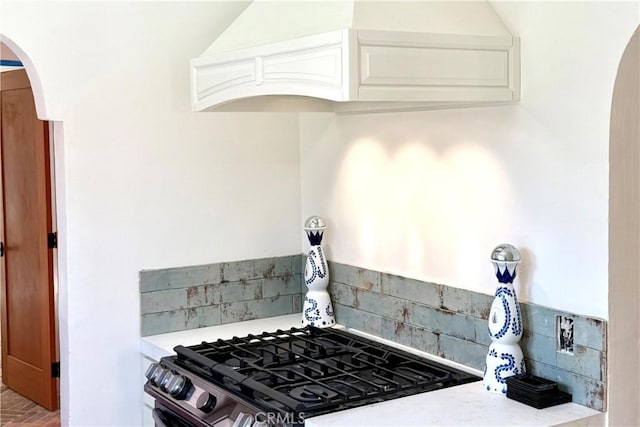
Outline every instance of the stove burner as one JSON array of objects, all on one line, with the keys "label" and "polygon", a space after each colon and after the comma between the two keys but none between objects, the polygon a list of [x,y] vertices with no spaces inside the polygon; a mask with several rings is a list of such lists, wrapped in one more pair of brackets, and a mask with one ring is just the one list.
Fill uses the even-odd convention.
[{"label": "stove burner", "polygon": [[290,396],[300,401],[305,402],[321,402],[324,400],[330,400],[339,394],[320,385],[303,385],[305,386],[300,386],[293,389],[289,392]]},{"label": "stove burner", "polygon": [[479,380],[479,378],[461,371],[341,330],[308,327],[300,329],[281,330],[194,345],[189,347],[176,346],[177,355],[162,359],[169,369],[174,366],[190,374],[193,381],[197,377],[231,399],[245,402],[258,412],[314,416]]}]

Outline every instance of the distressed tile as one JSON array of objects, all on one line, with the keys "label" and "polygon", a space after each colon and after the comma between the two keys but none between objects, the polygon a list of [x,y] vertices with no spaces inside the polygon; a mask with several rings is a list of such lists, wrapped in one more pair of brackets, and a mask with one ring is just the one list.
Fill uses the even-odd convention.
[{"label": "distressed tile", "polygon": [[359,311],[359,314],[361,322],[361,326],[358,328],[352,327],[355,329],[377,336],[381,336],[382,332],[382,323],[384,318],[375,314],[363,311]]},{"label": "distressed tile", "polygon": [[411,315],[411,304],[409,301],[386,295],[384,295],[362,289],[356,289],[356,301],[354,305],[359,309],[385,317],[405,322],[408,321]]},{"label": "distressed tile", "polygon": [[381,336],[383,318],[368,312],[363,311],[339,304],[334,304],[334,312],[336,316],[336,322],[349,328],[379,336]]},{"label": "distressed tile", "polygon": [[221,322],[221,311],[219,306],[215,305],[206,306],[191,308],[186,310],[186,329],[196,328],[219,325]]},{"label": "distressed tile", "polygon": [[584,376],[576,375],[574,378],[574,384],[573,401],[599,411],[606,411],[606,388],[604,383]]},{"label": "distressed tile", "polygon": [[255,277],[255,270],[254,268],[255,264],[254,260],[243,260],[245,261],[240,261],[221,263],[220,266],[220,274],[221,282],[235,282],[241,280],[251,279]]},{"label": "distressed tile", "polygon": [[604,320],[593,318],[587,318],[580,316],[575,316],[574,321],[574,343],[597,350],[606,350],[606,323]]},{"label": "distressed tile", "polygon": [[262,292],[262,280],[258,279],[259,280],[243,280],[231,282],[224,282],[219,285],[219,290],[220,298],[217,303],[226,303],[239,301],[254,300],[260,299],[263,297]]},{"label": "distressed tile", "polygon": [[480,370],[484,369],[488,347],[472,342],[456,338],[442,333],[439,338],[440,350],[440,355],[446,359],[455,361],[464,365]]},{"label": "distressed tile", "polygon": [[442,290],[441,307],[442,309],[470,315],[473,315],[472,292],[468,290],[447,286],[442,286]]},{"label": "distressed tile", "polygon": [[294,274],[293,269],[293,261],[294,257],[290,256],[286,256],[282,257],[277,257],[260,259],[254,260],[254,277],[259,278],[269,278],[283,276],[289,276]]},{"label": "distressed tile", "polygon": [[293,313],[297,313],[302,311],[302,302],[304,298],[304,294],[295,294],[297,295],[293,295]]},{"label": "distressed tile", "polygon": [[211,264],[207,265],[156,270],[144,270],[140,272],[140,288],[141,292],[184,288],[192,286],[217,283],[221,282],[220,275],[220,264]]},{"label": "distressed tile", "polygon": [[384,273],[381,276],[381,283],[382,293],[404,299],[435,307],[440,307],[441,303],[442,287],[439,285],[431,283]]},{"label": "distressed tile", "polygon": [[363,326],[361,311],[351,307],[335,303],[333,305],[334,311],[336,318],[336,322],[346,327],[355,329],[362,330]]},{"label": "distressed tile", "polygon": [[206,305],[206,299],[205,286],[193,286],[186,289],[187,303],[187,307],[191,308],[192,307],[196,307]]},{"label": "distressed tile", "polygon": [[275,273],[281,275],[296,275],[294,264],[299,261],[300,257],[299,255],[289,255],[291,256],[277,257],[278,261],[276,265]]},{"label": "distressed tile", "polygon": [[601,411],[604,410],[605,392],[603,383],[559,368],[555,366],[551,366],[540,362],[533,361],[526,364],[529,370],[532,374],[558,383],[558,388],[563,391],[571,393],[573,402]]},{"label": "distressed tile", "polygon": [[[304,268],[306,261],[306,256],[304,255],[299,255],[297,256],[293,256],[292,263],[292,271],[295,275],[296,274],[304,275]],[[331,265],[331,263],[328,264]]]},{"label": "distressed tile", "polygon": [[488,325],[487,320],[483,319],[474,318],[475,333],[475,337],[474,341],[479,344],[483,345],[488,346],[492,343],[492,341],[489,335]]},{"label": "distressed tile", "polygon": [[183,288],[184,289],[175,289],[163,291],[147,292],[141,294],[141,314],[153,313],[169,311],[187,307],[187,290]]},{"label": "distressed tile", "polygon": [[439,346],[439,338],[440,334],[427,329],[416,327],[412,327],[412,337],[411,346],[417,349],[435,355],[440,355]]},{"label": "distressed tile", "polygon": [[380,321],[380,337],[405,345],[410,346],[412,341],[411,333],[413,328],[409,325],[403,322],[386,318],[382,318]]},{"label": "distressed tile", "polygon": [[145,314],[142,316],[141,323],[141,335],[146,336],[170,332],[182,330],[186,329],[186,310],[175,310],[165,312]]},{"label": "distressed tile", "polygon": [[488,295],[476,292],[471,292],[471,312],[467,313],[473,316],[484,320],[488,320],[491,307],[494,297],[493,295]]},{"label": "distressed tile", "polygon": [[584,346],[575,344],[574,347],[574,354],[572,355],[566,353],[558,352],[556,356],[556,366],[561,369],[565,370],[600,381],[604,381],[606,377],[606,357],[604,353]]},{"label": "distressed tile", "polygon": [[542,335],[550,337],[555,337],[555,329],[556,315],[561,313],[555,310],[549,309],[545,307],[527,303],[520,303],[520,307],[523,320],[523,329]]},{"label": "distressed tile", "polygon": [[282,295],[287,295],[300,294],[300,282],[298,281],[296,276],[290,275],[286,276],[282,276],[262,279],[262,294],[264,298]]},{"label": "distressed tile", "polygon": [[380,292],[380,273],[375,271],[360,268],[338,263],[330,262],[329,267],[330,277],[333,281],[341,283],[376,292]]},{"label": "distressed tile", "polygon": [[471,341],[475,339],[475,330],[474,319],[468,316],[417,304],[413,306],[412,315],[409,322],[420,327],[429,329],[435,332],[447,334],[459,338]]},{"label": "distressed tile", "polygon": [[555,338],[535,333],[525,330],[520,343],[520,345],[526,360],[533,360],[554,366],[556,365],[556,354],[557,356],[556,342]]},{"label": "distressed tile", "polygon": [[357,288],[337,282],[331,282],[328,290],[329,290],[332,300],[332,302],[353,307],[356,301],[356,290]]},{"label": "distressed tile", "polygon": [[288,314],[291,314],[293,306],[293,300],[292,295],[283,295],[281,296],[262,299],[225,303],[221,305],[221,324],[242,321]]},{"label": "distressed tile", "polygon": [[205,301],[206,301],[204,305],[208,305],[219,304],[221,299],[221,290],[220,288],[221,284],[216,284],[212,285],[204,285],[205,297]]}]

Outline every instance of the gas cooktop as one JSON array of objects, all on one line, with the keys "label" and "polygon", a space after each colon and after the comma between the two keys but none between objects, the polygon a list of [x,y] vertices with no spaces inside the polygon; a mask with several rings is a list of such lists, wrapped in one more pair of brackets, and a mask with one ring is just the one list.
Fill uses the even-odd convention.
[{"label": "gas cooktop", "polygon": [[[306,327],[296,328],[209,342],[187,347],[181,346],[174,347],[177,355],[163,358],[166,369],[178,368],[189,377],[210,383],[257,413],[286,415],[290,419],[300,419],[480,380],[476,376],[339,329]],[[173,397],[188,399],[188,384],[180,394],[180,390],[174,390]]]}]

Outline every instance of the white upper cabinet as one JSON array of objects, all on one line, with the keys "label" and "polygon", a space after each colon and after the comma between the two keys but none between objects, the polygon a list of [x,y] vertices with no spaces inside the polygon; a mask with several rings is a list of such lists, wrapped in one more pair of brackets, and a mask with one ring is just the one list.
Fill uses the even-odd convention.
[{"label": "white upper cabinet", "polygon": [[[257,0],[238,18],[202,56],[192,61],[192,99],[194,111],[335,111],[340,112],[379,111],[487,104],[519,100],[519,39],[508,32],[489,4],[484,2],[369,2],[353,1],[315,2],[273,2]],[[321,18],[325,17],[327,31],[319,31]],[[312,29],[305,21],[313,19]]]}]

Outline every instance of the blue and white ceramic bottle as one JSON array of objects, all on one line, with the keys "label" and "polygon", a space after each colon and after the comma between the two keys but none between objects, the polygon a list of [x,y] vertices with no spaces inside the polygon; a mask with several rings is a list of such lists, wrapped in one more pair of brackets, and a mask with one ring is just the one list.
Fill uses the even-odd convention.
[{"label": "blue and white ceramic bottle", "polygon": [[492,341],[486,359],[486,364],[483,381],[484,388],[488,391],[496,393],[506,394],[507,390],[506,377],[526,373],[523,354],[519,344],[523,332],[522,323],[522,317],[513,282],[517,274],[517,267],[520,260],[520,253],[515,247],[509,244],[503,244],[496,247],[492,253],[491,260],[494,265],[496,276],[500,283],[495,293],[495,297],[490,310],[488,323],[489,335]]},{"label": "blue and white ceramic bottle", "polygon": [[301,324],[303,326],[328,327],[335,324],[335,320],[330,296],[327,290],[329,282],[329,274],[327,262],[321,243],[326,225],[323,219],[318,216],[311,216],[305,223],[304,228],[310,243],[310,248],[305,267],[304,277],[305,283],[308,288],[304,301]]}]

